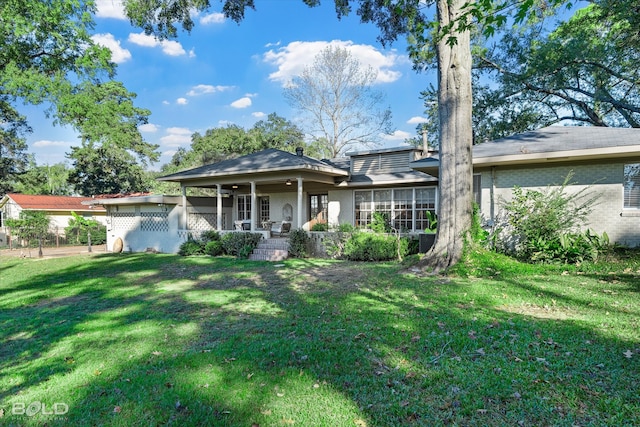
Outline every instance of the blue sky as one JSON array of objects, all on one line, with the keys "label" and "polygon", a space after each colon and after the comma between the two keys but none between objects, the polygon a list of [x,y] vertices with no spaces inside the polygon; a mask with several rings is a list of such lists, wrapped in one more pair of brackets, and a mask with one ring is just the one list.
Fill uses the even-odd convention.
[{"label": "blue sky", "polygon": [[[122,81],[129,90],[137,94],[136,104],[151,111],[149,123],[140,129],[146,141],[159,144],[162,157],[154,169],[167,162],[178,147],[189,147],[191,134],[233,123],[247,129],[273,112],[296,123],[296,113],[285,101],[282,90],[284,84],[312,63],[315,55],[329,44],[336,44],[348,48],[363,66],[372,66],[378,73],[376,88],[386,93],[386,103],[391,109],[396,130],[393,136],[384,136],[383,147],[401,146],[405,139],[414,135],[416,125],[424,120],[424,108],[418,94],[437,78],[435,70],[418,74],[413,71],[402,40],[384,49],[376,40],[378,33],[376,26],[360,24],[356,15],[337,21],[332,1],[325,0],[322,6],[310,9],[299,0],[261,0],[256,2],[257,11],[248,10],[244,21],[239,25],[220,14],[220,2],[212,1],[212,9],[195,17],[196,26],[190,34],[180,31],[177,40],[160,42],[130,24],[123,15],[119,0],[99,0],[94,40],[110,48],[118,68],[116,79]],[[28,137],[29,151],[36,154],[38,164],[51,164],[64,161],[70,146],[80,145],[72,128],[55,126],[45,117],[40,108],[28,107],[25,111],[34,130]]]}]

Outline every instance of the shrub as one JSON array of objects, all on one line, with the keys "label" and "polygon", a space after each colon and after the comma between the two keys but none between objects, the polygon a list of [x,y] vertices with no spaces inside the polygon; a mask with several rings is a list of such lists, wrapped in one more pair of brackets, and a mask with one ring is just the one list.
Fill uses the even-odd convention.
[{"label": "shrub", "polygon": [[323,232],[328,231],[328,224],[326,223],[316,223],[312,226],[311,231],[318,232]]},{"label": "shrub", "polygon": [[222,254],[223,252],[222,242],[218,240],[210,240],[205,244],[204,249],[204,253],[211,256],[218,256]]},{"label": "shrub", "polygon": [[372,216],[372,220],[370,229],[377,233],[388,233],[391,231],[391,227],[388,213],[378,212],[373,212]]},{"label": "shrub", "polygon": [[355,227],[352,224],[348,223],[342,223],[344,224],[339,224],[338,229],[339,232],[346,233],[351,233],[355,231]]},{"label": "shrub", "polygon": [[251,247],[250,254],[262,238],[261,233],[226,233],[220,239],[224,253],[233,256],[242,257],[246,248],[244,247]]},{"label": "shrub", "polygon": [[179,249],[178,254],[182,256],[186,256],[203,255],[205,250],[204,244],[200,241],[189,238],[188,240],[181,244]]},{"label": "shrub", "polygon": [[292,231],[289,236],[289,255],[296,258],[304,258],[308,256],[310,240],[309,236],[306,231],[300,228]]},{"label": "shrub", "polygon": [[79,244],[84,245],[88,244],[89,232],[91,236],[91,243],[98,245],[106,243],[106,226],[95,220],[85,218],[71,211],[72,217],[65,228],[65,234],[70,244]]},{"label": "shrub", "polygon": [[201,240],[205,242],[206,243],[212,241],[220,241],[221,237],[218,231],[214,230],[210,230],[203,232],[201,235]]},{"label": "shrub", "polygon": [[385,261],[395,259],[402,258],[408,254],[409,246],[409,239],[405,237],[401,238],[391,235],[382,234],[357,232],[352,234],[345,243],[343,253],[344,258],[354,261]]},{"label": "shrub", "polygon": [[607,249],[609,245],[607,235],[598,236],[593,232],[580,230],[586,222],[598,197],[584,194],[588,187],[571,194],[565,192],[573,173],[569,173],[561,187],[548,187],[545,191],[531,190],[524,191],[519,187],[513,188],[513,197],[511,201],[503,204],[506,214],[498,231],[496,239],[499,249],[522,260],[537,262],[578,262],[584,260],[597,258],[599,252]]}]

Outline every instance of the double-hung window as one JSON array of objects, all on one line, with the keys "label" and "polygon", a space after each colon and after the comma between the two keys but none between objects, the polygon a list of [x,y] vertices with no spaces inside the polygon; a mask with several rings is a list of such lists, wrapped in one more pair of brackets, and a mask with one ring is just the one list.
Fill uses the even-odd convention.
[{"label": "double-hung window", "polygon": [[624,165],[624,177],[623,186],[624,196],[623,209],[640,209],[640,163],[636,163],[634,164],[628,164]]}]

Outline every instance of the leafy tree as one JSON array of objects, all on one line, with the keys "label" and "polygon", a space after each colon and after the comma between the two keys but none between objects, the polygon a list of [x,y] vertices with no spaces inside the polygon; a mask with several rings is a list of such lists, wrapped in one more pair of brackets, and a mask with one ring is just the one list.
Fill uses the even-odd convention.
[{"label": "leafy tree", "polygon": [[106,226],[95,220],[85,218],[72,211],[72,217],[65,228],[65,235],[70,243],[83,245],[88,244],[90,239],[91,244],[100,245],[106,243]]},{"label": "leafy tree", "polygon": [[21,211],[18,219],[6,219],[6,226],[10,228],[14,236],[27,241],[28,247],[30,247],[30,242],[37,238],[39,245],[39,257],[43,257],[42,248],[42,240],[49,231],[50,219],[45,212],[41,211],[25,210]]},{"label": "leafy tree", "polygon": [[120,149],[111,149],[101,146],[95,146],[88,144],[83,147],[73,147],[69,157],[74,159],[73,169],[69,176],[69,181],[80,194],[87,196],[103,194],[122,194],[148,191],[151,185],[150,180],[150,175],[135,161],[135,157],[128,152]]},{"label": "leafy tree", "polygon": [[0,115],[0,155],[0,186],[7,188],[17,173],[22,172],[26,160],[24,156],[24,135],[32,130],[16,108],[19,103],[38,105],[45,104],[55,123],[71,125],[79,131],[84,143],[91,142],[103,144],[107,141],[123,150],[129,150],[152,161],[157,157],[153,147],[143,142],[135,126],[145,121],[149,111],[133,108],[131,101],[135,95],[127,92],[120,83],[113,81],[116,68],[109,49],[95,44],[91,37],[94,26],[93,15],[96,10],[95,1],[59,0],[5,0],[0,3]]},{"label": "leafy tree", "polygon": [[314,140],[324,141],[323,152],[325,157],[334,158],[357,146],[372,146],[379,142],[382,133],[391,133],[391,113],[389,109],[380,109],[380,105],[384,100],[384,94],[372,88],[378,74],[370,67],[364,69],[346,48],[329,46],[317,55],[312,66],[306,67],[300,76],[295,77],[283,92],[289,104],[301,111],[306,119],[308,132]]},{"label": "leafy tree", "polygon": [[19,176],[15,185],[15,191],[24,194],[72,195],[72,188],[68,181],[69,174],[70,170],[65,163],[59,163],[52,165],[44,165],[38,166],[35,161],[32,155],[26,171]]},{"label": "leafy tree", "polygon": [[[464,242],[468,239],[472,216],[472,169],[471,160],[472,130],[471,63],[470,30],[480,28],[488,36],[505,25],[510,14],[517,23],[526,20],[542,8],[548,9],[563,4],[566,0],[547,0],[539,3],[534,0],[493,2],[488,0],[469,1],[465,0],[398,0],[394,1],[368,0],[335,0],[337,18],[351,13],[353,4],[358,4],[357,11],[362,21],[376,24],[380,30],[379,42],[392,44],[399,36],[407,37],[409,44],[409,54],[417,71],[436,64],[438,71],[438,98],[440,162],[440,180],[439,229],[434,245],[424,260],[424,265],[432,266],[436,272],[456,263],[462,257]],[[171,3],[171,8],[162,3],[140,2],[129,0],[125,2],[128,16],[147,31],[161,37],[171,37],[177,34],[175,23],[180,23],[188,32],[193,26],[191,11],[207,9],[210,3],[196,0],[186,0],[178,5]],[[224,0],[223,13],[237,22],[243,21],[246,7],[254,8],[254,0]],[[303,0],[308,6],[317,6],[321,0]],[[431,5],[435,5],[436,18],[431,17]]]},{"label": "leafy tree", "polygon": [[[637,65],[640,54],[639,44],[631,41],[637,38],[637,26],[633,26],[631,22],[597,4],[592,4],[577,13],[547,36],[542,36],[538,25],[512,31],[506,34],[497,48],[480,55],[480,66],[491,75],[497,75],[498,87],[492,90],[485,90],[482,94],[488,127],[496,124],[495,119],[509,123],[517,121],[533,123],[536,127],[566,120],[597,126],[640,127],[640,70]],[[509,117],[508,112],[514,112],[515,117]]]}]

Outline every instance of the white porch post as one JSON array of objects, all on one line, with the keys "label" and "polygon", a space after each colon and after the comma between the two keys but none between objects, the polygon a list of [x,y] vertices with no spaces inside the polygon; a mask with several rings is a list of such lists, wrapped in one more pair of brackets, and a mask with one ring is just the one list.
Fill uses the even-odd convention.
[{"label": "white porch post", "polygon": [[221,192],[222,188],[221,184],[216,184],[217,194],[217,212],[216,219],[217,217],[217,222],[216,226],[218,231],[222,231],[222,194]]},{"label": "white porch post", "polygon": [[302,213],[303,201],[303,178],[299,177],[297,180],[297,228],[303,228],[303,217]]},{"label": "white porch post", "polygon": [[188,218],[187,205],[186,186],[182,185],[181,184],[182,201],[183,209],[182,211],[183,229],[186,230],[188,229]]},{"label": "white porch post", "polygon": [[257,204],[256,185],[255,181],[250,181],[251,187],[251,215],[250,228],[251,232],[255,232],[256,228]]}]

